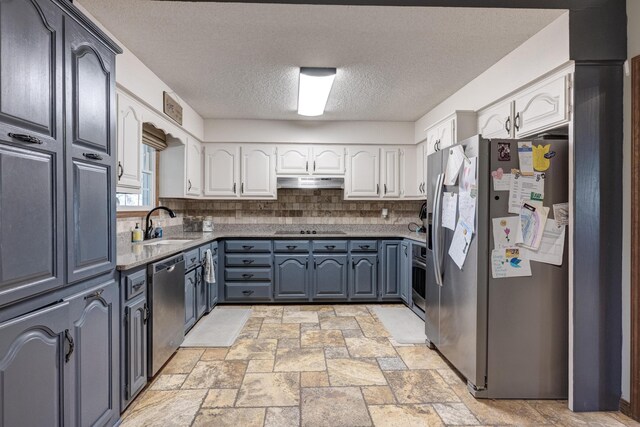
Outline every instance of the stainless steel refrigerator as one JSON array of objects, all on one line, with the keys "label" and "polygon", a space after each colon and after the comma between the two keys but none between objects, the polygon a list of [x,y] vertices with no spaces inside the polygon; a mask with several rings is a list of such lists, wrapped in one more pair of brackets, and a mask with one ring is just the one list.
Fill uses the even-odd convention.
[{"label": "stainless steel refrigerator", "polygon": [[[427,206],[429,222],[427,233],[427,264],[425,324],[428,341],[466,378],[470,392],[477,397],[492,398],[555,399],[568,397],[568,230],[565,234],[564,254],[561,266],[531,261],[532,276],[494,279],[491,270],[491,253],[493,249],[492,218],[516,216],[508,213],[509,191],[494,191],[491,172],[501,168],[507,173],[518,168],[518,140],[489,140],[476,136],[460,143],[467,158],[477,157],[477,190],[475,231],[461,270],[448,254],[454,232],[441,226],[442,192],[458,192],[459,177],[455,186],[445,186],[443,182],[446,167],[451,151],[447,147],[428,156],[427,172],[428,178]],[[568,202],[568,141],[564,139],[527,140],[535,144],[551,145],[550,151],[555,153],[545,174],[544,206]],[[501,151],[510,147],[510,156],[498,151],[499,146]]]}]

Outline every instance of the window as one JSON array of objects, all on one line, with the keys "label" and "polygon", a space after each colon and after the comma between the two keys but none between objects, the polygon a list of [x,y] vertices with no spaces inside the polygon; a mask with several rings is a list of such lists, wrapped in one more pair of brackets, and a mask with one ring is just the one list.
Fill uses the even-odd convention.
[{"label": "window", "polygon": [[117,210],[122,212],[133,211],[143,211],[148,210],[157,205],[156,200],[156,176],[157,168],[156,150],[148,145],[141,143],[141,157],[142,187],[140,192],[131,194],[125,193],[116,193],[117,203]]}]

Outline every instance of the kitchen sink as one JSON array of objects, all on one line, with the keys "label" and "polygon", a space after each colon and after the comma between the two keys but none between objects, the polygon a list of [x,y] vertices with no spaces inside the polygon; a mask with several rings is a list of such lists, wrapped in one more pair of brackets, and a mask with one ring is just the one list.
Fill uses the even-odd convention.
[{"label": "kitchen sink", "polygon": [[188,243],[192,241],[193,240],[177,239],[166,239],[164,240],[150,241],[143,243],[144,246],[159,245],[178,245]]}]

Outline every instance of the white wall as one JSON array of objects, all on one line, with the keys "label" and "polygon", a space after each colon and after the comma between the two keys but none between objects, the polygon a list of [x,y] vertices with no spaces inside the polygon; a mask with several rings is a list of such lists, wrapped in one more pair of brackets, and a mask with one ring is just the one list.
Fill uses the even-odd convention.
[{"label": "white wall", "polygon": [[456,110],[470,110],[477,111],[523,86],[537,78],[565,64],[570,60],[569,47],[569,16],[568,12],[558,18],[480,75],[426,114],[415,123],[415,143],[425,139],[427,129]]},{"label": "white wall", "polygon": [[310,143],[333,144],[413,144],[414,122],[338,121],[314,121],[304,120],[296,121],[274,120],[227,120],[209,119],[204,121],[204,142],[253,142],[276,143]]},{"label": "white wall", "polygon": [[174,99],[178,100],[183,109],[183,129],[201,141],[203,137],[203,118],[185,102],[167,85],[141,61],[121,42],[80,4],[76,1],[74,5],[78,8],[118,44],[123,50],[123,54],[116,56],[116,81],[117,85],[124,88],[159,113],[163,113],[163,92],[165,91],[171,94]]},{"label": "white wall", "polygon": [[[630,397],[630,289],[630,264],[631,232],[630,224],[631,210],[631,102],[631,79],[627,76],[624,83],[624,127],[623,200],[623,223],[622,274],[622,313],[623,337],[622,360],[622,398],[629,401]],[[634,0],[627,0],[628,59],[640,55],[640,1]]]}]

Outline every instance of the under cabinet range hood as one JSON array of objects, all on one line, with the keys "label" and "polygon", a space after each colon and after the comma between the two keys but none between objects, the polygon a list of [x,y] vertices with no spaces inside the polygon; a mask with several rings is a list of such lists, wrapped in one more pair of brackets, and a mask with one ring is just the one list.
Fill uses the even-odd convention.
[{"label": "under cabinet range hood", "polygon": [[277,189],[286,189],[288,188],[293,189],[344,189],[344,178],[335,177],[333,178],[326,178],[302,176],[303,177],[277,177]]}]

